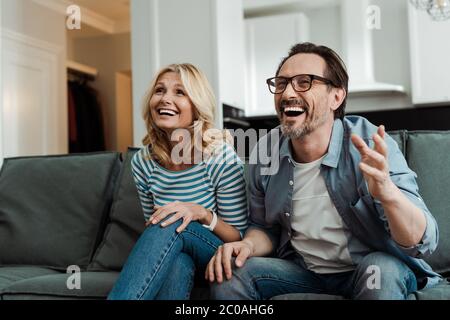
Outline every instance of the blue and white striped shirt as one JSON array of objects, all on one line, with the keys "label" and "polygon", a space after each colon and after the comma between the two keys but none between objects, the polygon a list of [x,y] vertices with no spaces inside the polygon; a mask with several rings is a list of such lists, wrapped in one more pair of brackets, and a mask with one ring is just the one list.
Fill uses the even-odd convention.
[{"label": "blue and white striped shirt", "polygon": [[243,234],[247,226],[247,205],[243,163],[231,146],[224,143],[217,153],[190,168],[180,171],[172,171],[165,168],[150,158],[148,147],[141,148],[132,158],[132,171],[142,206],[145,220],[147,221],[153,212],[153,205],[162,206],[175,201],[196,203],[216,212],[223,221],[237,228]]}]

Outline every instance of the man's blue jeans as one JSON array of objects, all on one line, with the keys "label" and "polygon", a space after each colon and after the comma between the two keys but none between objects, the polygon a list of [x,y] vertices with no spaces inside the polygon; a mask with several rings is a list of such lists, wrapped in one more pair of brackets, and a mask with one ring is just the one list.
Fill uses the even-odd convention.
[{"label": "man's blue jeans", "polygon": [[274,258],[254,257],[247,260],[243,267],[239,268],[235,267],[233,262],[233,275],[230,280],[226,280],[221,284],[214,283],[211,287],[212,298],[220,300],[241,299],[252,299],[256,300],[273,298],[273,296],[291,293],[309,293],[339,295],[349,299],[375,300],[406,299],[409,294],[417,290],[417,281],[415,276],[408,266],[393,256],[379,252],[375,252],[366,256],[354,271],[331,274],[318,274],[306,269],[297,261]]},{"label": "man's blue jeans", "polygon": [[164,228],[158,224],[147,227],[138,240],[128,258],[122,270],[118,279],[107,299],[124,300],[149,300],[153,299],[168,300],[189,299],[193,284],[196,269],[203,273],[209,261],[217,249],[224,242],[198,222],[192,222],[180,233],[176,233],[176,228],[181,225],[182,219]]}]

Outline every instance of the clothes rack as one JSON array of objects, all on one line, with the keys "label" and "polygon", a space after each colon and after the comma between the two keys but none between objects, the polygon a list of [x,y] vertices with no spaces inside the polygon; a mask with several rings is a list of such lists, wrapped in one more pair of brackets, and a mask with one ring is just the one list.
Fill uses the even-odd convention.
[{"label": "clothes rack", "polygon": [[81,77],[84,79],[91,80],[95,80],[98,75],[98,71],[97,69],[77,62],[71,60],[67,60],[66,63],[67,70],[69,75],[76,77]]}]

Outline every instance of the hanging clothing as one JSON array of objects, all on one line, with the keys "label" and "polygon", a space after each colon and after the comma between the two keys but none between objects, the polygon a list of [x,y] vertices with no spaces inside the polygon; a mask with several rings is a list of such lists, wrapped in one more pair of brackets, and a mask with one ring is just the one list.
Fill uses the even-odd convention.
[{"label": "hanging clothing", "polygon": [[77,140],[77,133],[76,114],[76,108],[75,101],[73,95],[73,93],[70,87],[70,84],[68,84],[68,107],[69,127],[69,144],[75,144]]},{"label": "hanging clothing", "polygon": [[[69,81],[68,85],[69,89],[69,153],[92,152],[105,150],[103,119],[97,91],[86,84],[86,83],[74,81]],[[71,99],[73,100],[71,105]]]}]

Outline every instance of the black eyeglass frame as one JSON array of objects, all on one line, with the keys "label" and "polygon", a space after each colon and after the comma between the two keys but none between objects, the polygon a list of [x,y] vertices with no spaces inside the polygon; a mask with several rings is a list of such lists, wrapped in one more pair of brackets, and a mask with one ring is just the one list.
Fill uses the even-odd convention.
[{"label": "black eyeglass frame", "polygon": [[[269,91],[273,94],[279,94],[283,93],[286,89],[287,88],[287,84],[290,82],[293,89],[297,92],[305,92],[310,90],[312,86],[313,81],[316,80],[320,81],[328,85],[337,86],[331,80],[323,77],[311,74],[299,74],[288,78],[289,77],[280,77],[280,76],[269,78],[266,81],[267,84],[269,88]],[[299,76],[308,76],[310,80],[308,89],[304,90],[297,90],[293,84],[292,80]],[[275,83],[274,82],[274,80],[278,78],[281,78],[287,80],[283,90],[279,92],[273,92],[271,89],[271,82]]]}]

